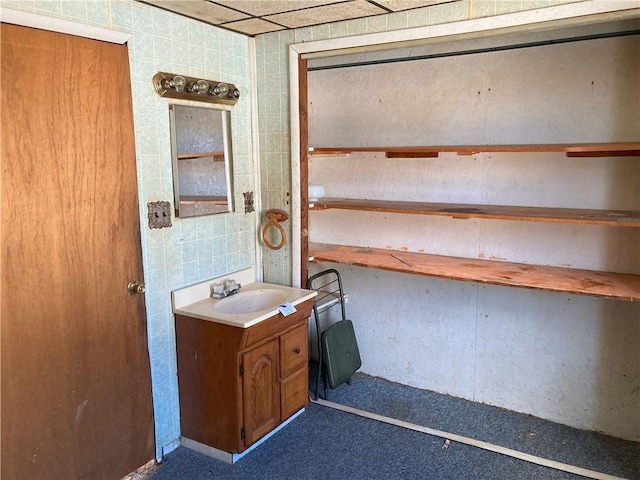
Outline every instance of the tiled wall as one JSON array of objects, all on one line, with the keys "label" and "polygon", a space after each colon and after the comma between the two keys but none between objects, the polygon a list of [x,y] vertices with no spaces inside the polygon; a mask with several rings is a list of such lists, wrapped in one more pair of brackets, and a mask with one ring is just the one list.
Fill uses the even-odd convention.
[{"label": "tiled wall", "polygon": [[[290,44],[367,34],[454,22],[578,2],[583,0],[460,0],[460,1],[385,15],[302,28],[293,31],[277,32],[256,36],[258,88],[260,159],[262,198],[264,208],[280,208],[291,212],[291,180],[290,133],[288,48]],[[292,266],[291,247],[289,243],[282,250],[274,251],[263,246],[264,280],[277,283],[290,283],[292,279]]]},{"label": "tiled wall", "polygon": [[[272,208],[282,209],[291,213],[291,174],[289,93],[288,70],[288,49],[285,47],[294,41],[294,32],[288,31],[256,38],[256,50],[258,79],[258,108],[260,132],[259,137],[261,190],[263,212]],[[264,247],[265,255],[263,259],[264,275],[265,281],[281,284],[291,285],[291,264],[290,241],[281,250],[271,250]],[[291,221],[283,223],[288,238],[291,238]]]},{"label": "tiled wall", "polygon": [[[171,309],[170,292],[175,289],[254,265],[255,261],[255,231],[253,215],[244,214],[242,192],[255,190],[252,159],[249,63],[248,42],[246,37],[219,29],[130,0],[77,0],[67,1],[44,0],[40,1],[1,1],[0,6],[130,33],[129,49],[131,70],[142,240],[145,274],[148,328],[158,455],[178,438],[180,433],[176,370],[174,320]],[[168,101],[157,96],[152,89],[151,79],[157,70],[232,82],[241,89],[241,99],[232,111],[234,162],[234,180],[236,213],[181,220],[172,218],[173,227],[151,230],[147,223],[147,202],[163,200],[173,201],[173,193],[169,130]]]}]

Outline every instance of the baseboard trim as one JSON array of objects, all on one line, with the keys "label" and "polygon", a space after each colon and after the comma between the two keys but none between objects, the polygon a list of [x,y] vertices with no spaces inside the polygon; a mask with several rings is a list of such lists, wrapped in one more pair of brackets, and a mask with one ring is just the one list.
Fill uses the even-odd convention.
[{"label": "baseboard trim", "polygon": [[180,438],[180,444],[185,447],[195,451],[226,463],[233,464],[274,435],[290,423],[305,411],[305,408],[302,408],[269,433],[245,450],[239,453],[232,453],[224,451],[182,436]]}]

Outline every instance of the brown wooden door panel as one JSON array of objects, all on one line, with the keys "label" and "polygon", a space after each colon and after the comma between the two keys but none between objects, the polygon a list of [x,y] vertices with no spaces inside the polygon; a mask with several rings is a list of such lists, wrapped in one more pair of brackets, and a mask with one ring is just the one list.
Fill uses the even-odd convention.
[{"label": "brown wooden door panel", "polygon": [[1,24],[2,164],[2,312],[1,365],[2,425],[2,479],[44,478],[53,480],[119,478],[154,458],[154,433],[144,300],[143,295],[129,296],[125,290],[129,280],[143,280],[142,270],[129,67],[127,47],[23,27]]},{"label": "brown wooden door panel", "polygon": [[244,371],[243,376],[243,399],[244,413],[245,447],[249,446],[276,427],[280,422],[279,356],[279,350],[278,339],[276,338],[243,354],[242,359]]}]

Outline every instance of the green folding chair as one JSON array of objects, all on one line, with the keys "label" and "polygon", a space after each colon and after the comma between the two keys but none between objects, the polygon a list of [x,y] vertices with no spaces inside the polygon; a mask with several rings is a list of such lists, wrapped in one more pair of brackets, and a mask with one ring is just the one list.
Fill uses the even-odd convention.
[{"label": "green folding chair", "polygon": [[[338,271],[334,269],[329,269],[311,276],[308,280],[305,288],[318,291],[313,307],[317,336],[318,358],[318,368],[314,395],[314,399],[318,398],[321,377],[323,381],[324,398],[327,399],[327,384],[332,390],[345,383],[350,383],[352,376],[361,366],[361,359],[356,339],[352,321],[346,319],[344,295],[341,277]],[[322,332],[320,325],[320,314],[337,305],[340,305],[341,313],[341,319]]]}]

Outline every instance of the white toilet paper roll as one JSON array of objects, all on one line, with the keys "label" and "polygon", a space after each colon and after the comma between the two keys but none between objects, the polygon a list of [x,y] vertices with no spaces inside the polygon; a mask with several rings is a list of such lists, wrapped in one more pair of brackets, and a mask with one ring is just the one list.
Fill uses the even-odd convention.
[{"label": "white toilet paper roll", "polygon": [[323,186],[319,185],[309,184],[308,191],[309,200],[310,202],[317,201],[317,200],[325,195],[325,190]]}]

